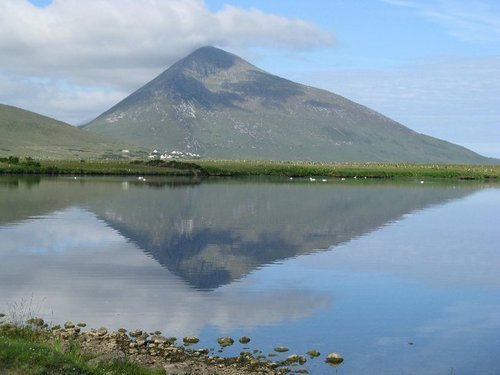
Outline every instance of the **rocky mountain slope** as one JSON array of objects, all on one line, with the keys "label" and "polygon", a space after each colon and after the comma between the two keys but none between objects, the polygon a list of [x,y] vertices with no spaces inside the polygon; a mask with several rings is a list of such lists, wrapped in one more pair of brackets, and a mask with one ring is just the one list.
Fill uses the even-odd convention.
[{"label": "rocky mountain slope", "polygon": [[89,132],[140,145],[151,149],[189,151],[208,158],[339,161],[379,161],[488,164],[492,161],[460,146],[418,133],[372,110],[333,93],[293,82],[265,72],[237,56],[213,47],[202,47],[170,67],[166,71],[85,126]]}]

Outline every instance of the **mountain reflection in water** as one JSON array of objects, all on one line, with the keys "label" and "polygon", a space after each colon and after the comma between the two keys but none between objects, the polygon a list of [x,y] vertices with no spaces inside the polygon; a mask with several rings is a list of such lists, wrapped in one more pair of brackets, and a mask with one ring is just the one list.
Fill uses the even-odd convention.
[{"label": "mountain reflection in water", "polygon": [[121,180],[112,178],[72,180],[68,179],[31,179],[3,178],[0,190],[8,190],[8,198],[0,203],[0,225],[42,215],[74,206],[84,207],[150,255],[164,267],[197,289],[211,290],[239,279],[261,266],[343,243],[397,220],[407,213],[464,196],[474,191],[473,187],[442,186],[429,188],[411,185],[377,184],[320,184],[313,186],[304,182],[288,183],[232,180],[199,184],[189,180],[154,180],[148,184],[132,180]]},{"label": "mountain reflection in water", "polygon": [[[33,299],[36,311],[49,322],[84,321],[91,327],[161,330],[165,335],[199,335],[202,346],[213,347],[217,336],[251,336],[251,346],[269,353],[278,345],[286,345],[294,352],[303,354],[314,347],[322,353],[338,351],[347,359],[338,370],[348,374],[455,373],[499,374],[498,344],[500,297],[499,254],[500,190],[497,185],[466,183],[449,184],[404,182],[335,181],[314,183],[298,180],[214,179],[204,180],[148,178],[146,184],[134,178],[0,177],[0,312],[9,312],[9,303]],[[320,358],[305,363],[311,374],[329,374],[332,370]],[[223,354],[238,354],[243,347],[237,342]]]}]

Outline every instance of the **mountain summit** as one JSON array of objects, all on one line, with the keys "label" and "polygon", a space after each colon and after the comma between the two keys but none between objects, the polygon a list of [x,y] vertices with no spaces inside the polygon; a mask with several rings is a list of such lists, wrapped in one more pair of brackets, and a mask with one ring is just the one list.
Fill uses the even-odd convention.
[{"label": "mountain summit", "polygon": [[380,161],[458,163],[486,163],[490,160],[457,145],[417,133],[372,110],[333,93],[293,82],[268,73],[235,55],[214,47],[202,47],[176,63],[144,86],[85,126],[85,130],[153,149],[187,151],[195,152],[209,158],[338,161]]}]

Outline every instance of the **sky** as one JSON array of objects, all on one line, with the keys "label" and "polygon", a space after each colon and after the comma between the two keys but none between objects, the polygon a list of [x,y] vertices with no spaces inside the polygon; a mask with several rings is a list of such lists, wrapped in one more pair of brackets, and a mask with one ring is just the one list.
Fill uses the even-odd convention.
[{"label": "sky", "polygon": [[236,54],[269,72],[301,83],[329,90],[376,110],[416,131],[465,146],[483,155],[500,158],[500,0],[162,0],[0,0],[0,103],[18,106],[76,125],[88,122],[155,77],[176,61],[201,46],[212,45]]}]

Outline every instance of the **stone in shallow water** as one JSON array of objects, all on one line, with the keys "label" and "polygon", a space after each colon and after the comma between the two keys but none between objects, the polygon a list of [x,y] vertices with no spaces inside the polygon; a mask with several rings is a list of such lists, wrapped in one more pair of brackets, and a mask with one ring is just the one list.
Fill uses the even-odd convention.
[{"label": "stone in shallow water", "polygon": [[338,365],[344,361],[343,357],[339,354],[334,352],[329,354],[328,354],[325,360],[326,363],[333,365]]},{"label": "stone in shallow water", "polygon": [[310,357],[311,358],[319,357],[321,353],[316,350],[310,350],[306,352]]},{"label": "stone in shallow water", "polygon": [[295,354],[292,354],[286,358],[285,363],[289,364],[298,363],[301,365],[302,365],[307,362],[307,360],[304,356]]},{"label": "stone in shallow water", "polygon": [[274,351],[282,353],[283,352],[287,352],[289,349],[283,346],[277,346],[279,347],[275,347],[274,350]]},{"label": "stone in shallow water", "polygon": [[86,323],[82,322],[81,322],[77,324],[77,326],[82,328],[86,327]]},{"label": "stone in shallow water", "polygon": [[144,333],[141,330],[137,329],[132,331],[128,334],[132,337],[137,338],[135,337],[139,337]]},{"label": "stone in shallow water", "polygon": [[243,336],[239,338],[239,342],[243,344],[246,344],[250,342],[251,340],[250,338],[246,336]]},{"label": "stone in shallow water", "polygon": [[70,321],[68,321],[64,323],[64,328],[66,329],[70,329],[75,328],[75,324]]},{"label": "stone in shallow water", "polygon": [[217,339],[218,344],[223,347],[226,347],[231,345],[235,342],[234,341],[232,338],[228,337],[221,337]]},{"label": "stone in shallow water", "polygon": [[199,339],[197,337],[193,336],[187,336],[183,338],[183,343],[187,345],[195,344],[199,342]]}]

